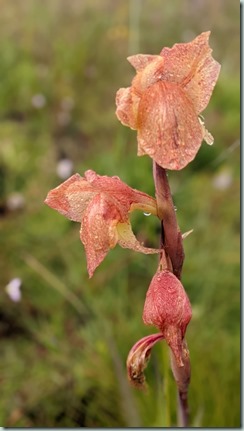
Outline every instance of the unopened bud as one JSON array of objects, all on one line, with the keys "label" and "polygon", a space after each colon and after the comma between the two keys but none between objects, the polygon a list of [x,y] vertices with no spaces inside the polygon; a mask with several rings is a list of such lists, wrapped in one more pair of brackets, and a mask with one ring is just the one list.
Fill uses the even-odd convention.
[{"label": "unopened bud", "polygon": [[161,332],[167,343],[171,349],[175,357],[178,366],[184,366],[183,340],[187,326],[191,318],[192,314],[190,302],[182,284],[174,274],[168,270],[164,270],[160,271],[157,271],[152,280],[147,293],[143,313],[143,322],[148,325],[151,324],[156,326]]}]

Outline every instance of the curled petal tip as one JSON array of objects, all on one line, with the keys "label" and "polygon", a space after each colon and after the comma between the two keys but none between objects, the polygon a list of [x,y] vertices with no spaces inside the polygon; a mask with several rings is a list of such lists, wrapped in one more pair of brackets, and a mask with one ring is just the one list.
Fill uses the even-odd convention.
[{"label": "curled petal tip", "polygon": [[150,358],[151,350],[152,348],[158,341],[163,339],[163,335],[159,333],[158,334],[154,334],[144,337],[137,342],[131,349],[128,355],[127,362],[127,366],[128,378],[131,383],[135,386],[139,388],[145,388],[145,380],[144,371],[147,365]]}]

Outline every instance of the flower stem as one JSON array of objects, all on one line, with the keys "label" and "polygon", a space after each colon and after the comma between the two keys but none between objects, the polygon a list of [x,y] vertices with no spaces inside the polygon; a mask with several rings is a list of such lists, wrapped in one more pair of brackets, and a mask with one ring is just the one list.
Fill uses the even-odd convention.
[{"label": "flower stem", "polygon": [[[184,255],[182,235],[177,222],[175,210],[166,171],[166,170],[153,161],[153,174],[155,186],[156,197],[158,216],[161,221],[161,230],[160,247],[164,249],[160,257],[160,262],[175,274],[175,276],[180,280],[184,259]],[[183,340],[184,366],[180,367],[177,364],[173,353],[171,351],[171,368],[177,385],[178,393],[178,426],[183,427],[188,426],[189,413],[188,412],[188,387],[190,380],[190,360],[186,342],[187,341]]]},{"label": "flower stem", "polygon": [[180,279],[184,258],[184,253],[182,241],[182,235],[178,226],[175,211],[167,176],[166,170],[160,166],[155,162],[153,162],[153,173],[155,186],[158,215],[161,221],[161,246],[164,247],[166,253],[169,257],[171,261],[173,269],[173,273]]},{"label": "flower stem", "polygon": [[167,427],[171,427],[170,400],[170,389],[169,385],[170,381],[170,369],[169,362],[168,349],[166,349],[166,345],[163,345],[163,358],[164,378],[164,389],[165,405],[166,403],[165,410],[165,426]]}]

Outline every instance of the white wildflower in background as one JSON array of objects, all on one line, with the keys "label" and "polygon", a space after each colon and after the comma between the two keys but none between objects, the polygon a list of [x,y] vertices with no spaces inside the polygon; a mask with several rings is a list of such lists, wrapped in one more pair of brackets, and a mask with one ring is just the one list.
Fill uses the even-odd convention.
[{"label": "white wildflower in background", "polygon": [[11,300],[15,302],[19,302],[21,299],[21,292],[20,288],[22,283],[22,280],[19,278],[13,278],[8,284],[5,288],[6,292]]}]

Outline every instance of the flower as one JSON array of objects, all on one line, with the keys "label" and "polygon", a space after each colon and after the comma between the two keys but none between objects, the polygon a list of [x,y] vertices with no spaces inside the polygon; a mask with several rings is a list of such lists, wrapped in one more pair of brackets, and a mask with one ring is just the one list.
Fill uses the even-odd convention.
[{"label": "flower", "polygon": [[114,248],[117,243],[124,248],[129,248],[147,254],[157,253],[161,250],[143,247],[133,234],[129,218],[129,213],[134,210],[138,209],[152,214],[157,215],[157,209],[155,199],[144,193],[130,187],[123,182],[117,177],[100,176],[91,170],[87,170],[82,178],[78,173],[74,175],[57,187],[49,192],[45,201],[47,205],[56,210],[71,220],[81,223],[80,238],[85,248],[87,260],[87,267],[90,278],[97,267],[103,260],[110,249]]},{"label": "flower", "polygon": [[158,164],[163,168],[179,170],[185,167],[196,155],[203,139],[209,144],[213,144],[213,136],[205,129],[203,120],[199,115],[207,106],[220,72],[220,65],[211,55],[212,51],[208,43],[210,32],[204,32],[195,38],[192,42],[175,44],[172,48],[164,48],[159,55],[146,55],[140,54],[128,57],[128,60],[136,70],[137,74],[133,80],[131,87],[119,89],[116,96],[116,115],[123,124],[137,130],[138,150],[138,156],[147,154]]},{"label": "flower", "polygon": [[182,353],[182,343],[186,330],[188,324],[192,316],[191,305],[183,286],[177,277],[173,273],[166,269],[162,270],[158,270],[152,280],[146,295],[143,313],[143,320],[145,324],[150,325],[150,324],[154,325],[159,329],[174,355],[179,366],[183,366]]}]

